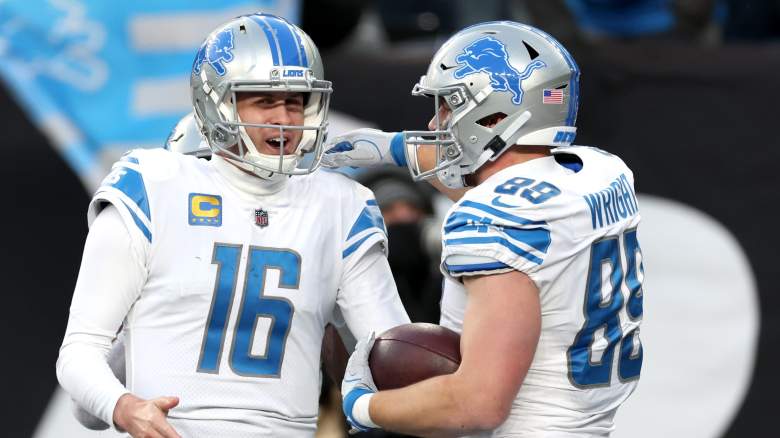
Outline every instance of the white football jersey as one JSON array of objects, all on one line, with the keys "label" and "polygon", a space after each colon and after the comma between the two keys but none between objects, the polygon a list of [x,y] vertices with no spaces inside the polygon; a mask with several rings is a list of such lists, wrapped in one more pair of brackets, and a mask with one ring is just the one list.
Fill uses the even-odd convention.
[{"label": "white football jersey", "polygon": [[462,275],[489,274],[518,270],[528,275],[539,289],[541,308],[541,335],[531,366],[514,402],[509,419],[489,436],[607,436],[613,428],[613,418],[617,408],[633,391],[639,378],[642,360],[639,326],[642,318],[642,261],[636,232],[640,220],[631,171],[618,157],[595,148],[576,146],[553,150],[557,156],[536,159],[504,169],[470,191],[450,209],[442,230],[443,240],[442,269],[447,277],[442,300],[442,325],[461,332],[467,295],[461,283],[454,279]]},{"label": "white football jersey", "polygon": [[253,198],[231,186],[210,162],[158,149],[132,151],[116,163],[89,205],[92,220],[106,202],[118,208],[149,271],[146,284],[124,321],[128,390],[143,398],[177,395],[181,403],[168,414],[171,425],[183,436],[313,436],[316,425],[320,379],[320,352],[324,328],[338,308],[357,339],[408,321],[391,277],[362,291],[344,282],[345,273],[374,245],[386,246],[386,230],[372,192],[340,174],[321,171],[291,178],[279,193]]}]

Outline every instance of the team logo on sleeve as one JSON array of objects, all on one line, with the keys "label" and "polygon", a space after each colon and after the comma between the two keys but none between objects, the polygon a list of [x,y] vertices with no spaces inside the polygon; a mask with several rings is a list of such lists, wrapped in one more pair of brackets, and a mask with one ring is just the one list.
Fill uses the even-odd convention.
[{"label": "team logo on sleeve", "polygon": [[522,81],[529,78],[533,71],[547,66],[542,60],[535,60],[529,63],[521,73],[510,64],[509,57],[504,44],[491,36],[488,36],[477,40],[465,48],[463,53],[459,54],[455,59],[460,68],[454,72],[454,78],[459,79],[469,75],[481,72],[489,74],[491,87],[496,91],[510,91],[513,95],[512,102],[516,105],[522,104],[523,96]]},{"label": "team logo on sleeve", "polygon": [[210,226],[219,227],[222,223],[222,197],[218,195],[191,193],[189,195],[189,215],[188,224],[195,226]]}]

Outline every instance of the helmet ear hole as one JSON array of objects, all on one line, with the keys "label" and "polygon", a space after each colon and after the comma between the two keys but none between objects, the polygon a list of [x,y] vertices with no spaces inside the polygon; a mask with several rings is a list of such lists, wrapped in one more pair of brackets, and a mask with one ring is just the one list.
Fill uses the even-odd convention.
[{"label": "helmet ear hole", "polygon": [[480,125],[488,128],[492,128],[507,117],[507,114],[501,112],[497,112],[486,116],[476,121],[476,123]]}]

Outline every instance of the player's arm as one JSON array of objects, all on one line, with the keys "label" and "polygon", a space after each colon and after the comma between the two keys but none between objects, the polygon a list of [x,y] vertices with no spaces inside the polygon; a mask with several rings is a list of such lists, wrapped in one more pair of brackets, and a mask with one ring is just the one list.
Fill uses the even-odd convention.
[{"label": "player's arm", "polygon": [[[402,167],[407,167],[407,159],[404,150],[405,146],[402,133],[384,132],[376,129],[364,128],[351,131],[341,135],[328,139],[322,161],[323,165],[333,168],[348,166],[355,167],[369,167],[387,165]],[[433,169],[436,164],[436,148],[423,146],[417,149],[417,159],[421,170]],[[426,180],[436,189],[453,201],[458,201],[468,189],[450,189],[439,182],[437,178],[433,177]]]},{"label": "player's arm", "polygon": [[358,339],[368,336],[371,332],[380,333],[390,328],[406,323],[410,321],[398,294],[397,290],[387,258],[379,243],[371,245],[365,253],[352,263],[348,263],[343,276],[337,300],[337,304],[342,313],[350,332]]},{"label": "player's arm", "polygon": [[[107,358],[107,362],[112,372],[122,385],[125,385],[126,379],[125,348],[123,337],[121,333],[114,342]],[[104,430],[110,428],[109,424],[92,414],[73,400],[71,398],[71,406],[73,415],[81,425],[90,430]]]},{"label": "player's arm", "polygon": [[368,420],[383,428],[412,435],[433,436],[461,435],[469,432],[494,429],[504,422],[531,363],[540,334],[541,316],[538,290],[528,276],[515,270],[507,273],[463,278],[469,295],[461,340],[462,363],[454,374],[432,378],[404,388],[368,394]]},{"label": "player's arm", "polygon": [[147,275],[145,265],[139,259],[131,237],[117,209],[109,205],[95,219],[88,234],[65,335],[57,362],[57,374],[59,382],[78,404],[107,424],[112,424],[136,437],[154,429],[157,436],[179,437],[165,420],[165,413],[179,402],[175,397],[163,397],[152,400],[142,400],[132,395],[114,375],[107,362],[112,343],[125,317],[139,295]]}]

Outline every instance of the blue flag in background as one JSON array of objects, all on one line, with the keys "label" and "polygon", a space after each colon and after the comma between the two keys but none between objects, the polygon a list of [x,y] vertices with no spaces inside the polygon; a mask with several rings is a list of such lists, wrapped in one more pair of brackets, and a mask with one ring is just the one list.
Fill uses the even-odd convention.
[{"label": "blue flag in background", "polygon": [[283,16],[296,24],[299,20],[300,0],[211,1],[207,0],[184,0],[113,2],[98,0],[7,0],[0,3],[0,76],[33,121],[59,151],[89,189],[95,188],[113,161],[127,149],[139,147],[161,147],[174,124],[191,109],[189,90],[189,74],[198,46],[214,27],[236,16],[260,10]]}]

